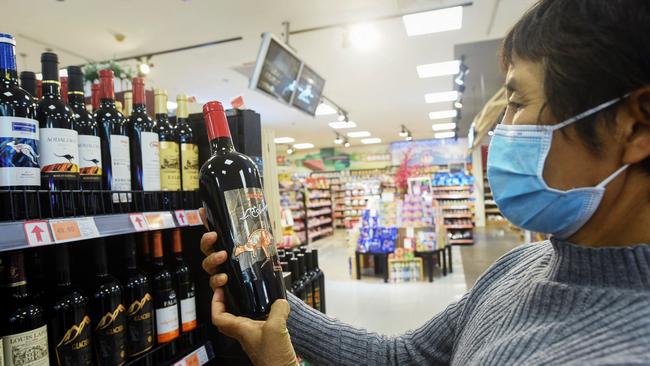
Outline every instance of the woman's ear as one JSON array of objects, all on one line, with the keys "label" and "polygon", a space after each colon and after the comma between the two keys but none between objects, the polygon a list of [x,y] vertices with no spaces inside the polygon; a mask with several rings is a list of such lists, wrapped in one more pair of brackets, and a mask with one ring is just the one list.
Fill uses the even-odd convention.
[{"label": "woman's ear", "polygon": [[617,117],[617,122],[621,122],[619,125],[622,129],[625,144],[624,148],[623,163],[628,164],[636,164],[650,157],[650,87],[645,87],[635,91],[629,96],[626,104],[627,108],[619,109],[619,114]]}]

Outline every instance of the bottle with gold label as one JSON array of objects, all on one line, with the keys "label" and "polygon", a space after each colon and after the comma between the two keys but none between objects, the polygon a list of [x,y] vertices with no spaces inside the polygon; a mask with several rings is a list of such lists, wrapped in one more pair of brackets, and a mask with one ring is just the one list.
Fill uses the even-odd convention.
[{"label": "bottle with gold label", "polygon": [[59,366],[88,365],[93,365],[90,316],[87,312],[87,298],[83,295],[71,284],[70,275],[70,260],[67,245],[60,245],[55,248],[56,283],[49,301],[48,310],[49,325],[48,329],[49,333],[48,337],[50,345],[50,364]]},{"label": "bottle with gold label", "polygon": [[167,99],[168,101],[167,92],[161,89],[154,90],[155,100],[156,125],[160,143],[160,170],[161,190],[166,191],[177,191],[181,190],[181,175],[179,158],[180,158],[178,138],[174,127],[171,123],[168,116]]},{"label": "bottle with gold label", "polygon": [[181,175],[182,191],[194,191],[199,189],[199,151],[188,117],[188,97],[184,94],[178,94],[177,98],[176,127],[180,148]]}]

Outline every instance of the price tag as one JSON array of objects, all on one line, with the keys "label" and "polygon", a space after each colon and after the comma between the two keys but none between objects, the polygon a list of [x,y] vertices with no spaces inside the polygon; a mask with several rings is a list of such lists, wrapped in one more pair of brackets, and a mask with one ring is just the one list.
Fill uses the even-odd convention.
[{"label": "price tag", "polygon": [[174,213],[178,226],[188,226],[188,223],[186,214],[185,210],[175,210]]},{"label": "price tag", "polygon": [[208,354],[205,346],[203,346],[188,355],[174,364],[174,366],[201,366],[206,364],[209,360]]},{"label": "price tag", "polygon": [[93,217],[86,217],[84,218],[71,219],[51,220],[49,222],[55,242],[60,243],[79,240],[88,239],[99,237],[99,233]]},{"label": "price tag", "polygon": [[23,226],[27,242],[29,246],[35,246],[49,244],[53,243],[47,221],[43,220],[36,220],[32,221],[26,221]]},{"label": "price tag", "polygon": [[198,210],[190,210],[186,211],[186,217],[187,221],[190,226],[194,226],[201,225],[202,221],[200,216]]},{"label": "price tag", "polygon": [[176,227],[172,213],[165,211],[166,212],[144,213],[147,224],[150,230],[156,230],[161,229],[172,228]]},{"label": "price tag", "polygon": [[136,231],[144,231],[149,230],[147,223],[142,213],[132,213],[134,214],[129,214],[129,218],[133,226]]}]

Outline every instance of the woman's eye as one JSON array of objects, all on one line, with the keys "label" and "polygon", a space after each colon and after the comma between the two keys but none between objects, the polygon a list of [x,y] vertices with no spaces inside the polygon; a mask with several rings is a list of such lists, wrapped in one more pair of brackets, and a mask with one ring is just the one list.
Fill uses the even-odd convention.
[{"label": "woman's eye", "polygon": [[523,108],[523,106],[522,104],[511,101],[508,101],[508,108],[512,109],[512,110],[516,111],[522,108]]}]

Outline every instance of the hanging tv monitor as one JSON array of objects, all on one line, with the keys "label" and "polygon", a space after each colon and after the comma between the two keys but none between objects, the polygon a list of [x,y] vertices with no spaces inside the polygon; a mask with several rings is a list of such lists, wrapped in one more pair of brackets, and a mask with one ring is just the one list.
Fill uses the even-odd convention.
[{"label": "hanging tv monitor", "polygon": [[258,89],[279,100],[285,103],[290,104],[297,85],[302,63],[295,53],[270,33],[264,33],[255,68],[251,78],[249,87],[252,89]]},{"label": "hanging tv monitor", "polygon": [[310,115],[314,116],[317,108],[320,102],[323,91],[325,80],[321,77],[308,66],[303,64],[291,104],[295,107]]}]

